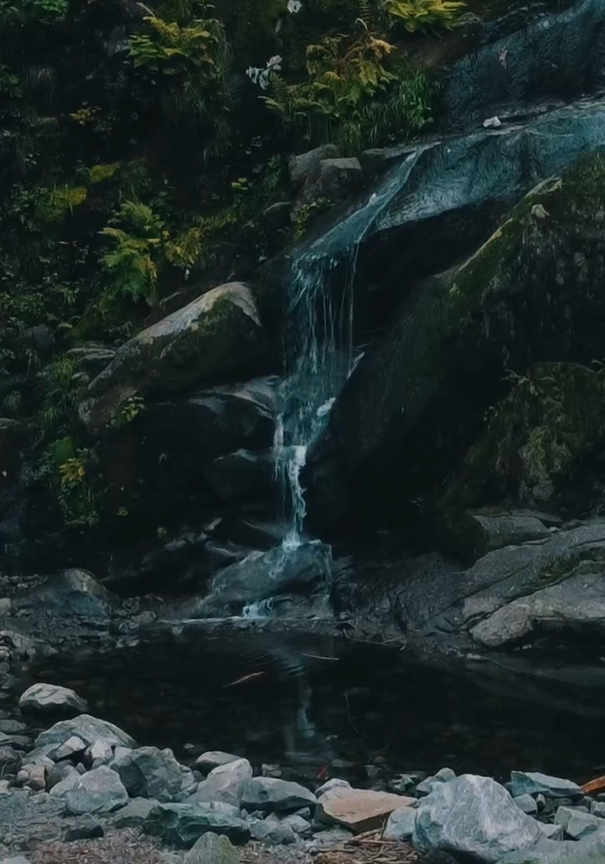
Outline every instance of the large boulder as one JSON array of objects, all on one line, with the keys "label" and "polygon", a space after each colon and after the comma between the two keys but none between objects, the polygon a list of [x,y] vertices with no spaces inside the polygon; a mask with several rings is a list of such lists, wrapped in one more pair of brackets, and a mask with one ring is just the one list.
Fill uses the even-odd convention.
[{"label": "large boulder", "polygon": [[[561,176],[539,184],[515,209],[487,243],[460,267],[419,287],[404,304],[388,334],[366,352],[335,401],[327,431],[313,449],[308,461],[316,517],[332,522],[349,512],[352,495],[370,511],[400,511],[403,503],[412,501],[449,473],[475,439],[483,425],[487,409],[510,389],[506,374],[524,375],[537,360],[589,362],[602,354],[602,322],[605,315],[605,298],[600,289],[605,277],[605,232],[593,228],[605,221],[605,156],[595,154]],[[602,107],[589,112],[593,126],[589,142],[584,138],[579,150],[605,143],[605,111]],[[430,201],[431,190],[423,185],[421,190]]]},{"label": "large boulder", "polygon": [[143,831],[157,837],[167,843],[182,848],[190,848],[200,837],[209,832],[226,837],[236,844],[246,843],[250,837],[250,828],[248,824],[232,812],[236,810],[225,805],[221,805],[181,803],[182,804],[158,804],[151,811],[143,824]]},{"label": "large boulder", "polygon": [[446,853],[456,856],[465,856],[483,864],[495,864],[508,852],[527,849],[536,845],[544,837],[536,821],[518,808],[507,791],[492,779],[471,775],[464,775],[454,780],[440,784],[419,804],[413,837],[413,845],[423,853]]},{"label": "large boulder", "polygon": [[13,603],[17,610],[23,611],[44,609],[46,627],[51,621],[56,623],[67,622],[74,626],[90,629],[101,629],[107,626],[113,613],[119,608],[118,600],[98,582],[91,573],[85,570],[72,568],[61,572],[51,577],[34,589],[13,599]]},{"label": "large boulder", "polygon": [[77,695],[72,689],[44,683],[36,683],[28,688],[21,696],[19,700],[19,708],[26,713],[35,713],[47,715],[72,716],[85,713],[88,709],[86,701]]},{"label": "large boulder", "polygon": [[331,547],[317,541],[312,541],[291,549],[281,546],[265,552],[253,552],[240,562],[224,568],[217,573],[212,580],[210,595],[201,601],[187,602],[185,608],[191,617],[211,617],[222,610],[231,610],[233,614],[239,613],[244,605],[263,600],[291,591],[306,592],[326,581],[330,571]]},{"label": "large boulder", "polygon": [[71,737],[76,737],[82,740],[86,746],[90,746],[100,739],[113,747],[136,748],[136,742],[128,735],[116,726],[106,721],[87,715],[83,714],[74,719],[61,721],[39,735],[35,743],[37,749],[48,747],[55,747],[65,744]]},{"label": "large boulder", "polygon": [[193,777],[190,771],[179,764],[171,749],[160,750],[156,747],[147,746],[135,749],[117,748],[114,757],[107,766],[117,773],[131,797],[140,797],[154,799],[161,802],[168,802],[175,799],[189,780],[189,788],[194,785]]},{"label": "large boulder", "polygon": [[497,864],[601,864],[605,859],[605,834],[598,832],[594,832],[587,837],[579,841],[560,841],[544,840],[533,849],[522,851],[512,852],[502,857]]},{"label": "large boulder", "polygon": [[262,327],[254,299],[248,288],[242,283],[229,283],[215,288],[141,332],[120,347],[108,367],[89,384],[88,399],[80,405],[80,417],[91,434],[98,435],[112,422],[120,422],[121,412],[132,397],[141,396],[146,399],[161,398],[199,383],[232,378],[243,372],[249,373],[257,366],[265,349]]},{"label": "large boulder", "polygon": [[128,793],[117,774],[106,766],[102,766],[83,775],[65,794],[65,812],[70,815],[80,815],[88,813],[106,814],[118,809],[128,803]]}]

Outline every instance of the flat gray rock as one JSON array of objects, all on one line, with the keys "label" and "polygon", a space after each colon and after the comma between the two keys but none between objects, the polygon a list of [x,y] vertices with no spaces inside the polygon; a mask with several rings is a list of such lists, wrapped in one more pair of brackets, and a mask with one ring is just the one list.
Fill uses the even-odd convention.
[{"label": "flat gray rock", "polygon": [[140,828],[158,802],[144,798],[135,798],[118,811],[112,820],[112,824],[119,828]]},{"label": "flat gray rock", "polygon": [[516,805],[504,787],[489,778],[472,775],[464,775],[456,779],[436,786],[429,796],[419,803],[413,840],[414,847],[425,853],[447,853],[454,855],[473,857],[483,864],[496,864],[507,852],[533,847],[543,836],[535,820],[523,813]]},{"label": "flat gray rock", "polygon": [[580,798],[584,795],[578,784],[572,781],[547,775],[540,772],[526,772],[512,771],[511,776],[511,791],[514,798],[526,794],[533,795],[542,794],[548,797],[559,798]]},{"label": "flat gray rock", "polygon": [[194,764],[194,768],[205,774],[220,766],[239,760],[240,757],[221,751],[206,751],[197,758]]},{"label": "flat gray rock", "polygon": [[246,782],[243,787],[242,794],[241,806],[249,811],[263,811],[267,812],[284,811],[293,811],[308,806],[316,807],[317,797],[307,789],[299,784],[274,778],[257,777]]}]

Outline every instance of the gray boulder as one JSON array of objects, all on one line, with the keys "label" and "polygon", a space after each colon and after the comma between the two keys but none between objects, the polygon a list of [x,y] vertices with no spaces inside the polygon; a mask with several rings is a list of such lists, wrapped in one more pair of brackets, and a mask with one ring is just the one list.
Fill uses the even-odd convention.
[{"label": "gray boulder", "polygon": [[496,864],[507,852],[533,847],[543,836],[535,820],[523,813],[515,804],[507,791],[492,779],[471,775],[464,775],[456,779],[436,786],[429,796],[419,803],[413,840],[414,847],[425,853],[443,853],[472,857],[483,864]]},{"label": "gray boulder", "polygon": [[197,840],[193,847],[186,854],[184,860],[184,864],[239,864],[240,856],[238,850],[234,847],[226,836],[221,836],[210,832],[205,834]]},{"label": "gray boulder", "polygon": [[337,158],[322,159],[316,172],[309,176],[305,182],[295,202],[292,213],[294,217],[306,208],[315,204],[332,204],[341,200],[351,193],[360,189],[363,184],[363,171],[360,161],[355,157]]},{"label": "gray boulder", "polygon": [[299,784],[274,778],[258,777],[245,782],[242,791],[241,806],[251,812],[256,811],[271,812],[294,811],[304,807],[310,806],[314,808],[317,804],[317,797],[307,789]]},{"label": "gray boulder", "polygon": [[573,840],[579,840],[598,830],[605,833],[605,819],[600,818],[595,815],[585,812],[580,808],[574,808],[563,806],[558,808],[555,817],[555,824],[562,826],[566,835]]},{"label": "gray boulder", "polygon": [[190,775],[190,787],[195,782],[190,772],[178,763],[171,749],[160,750],[155,747],[146,747],[131,749],[121,747],[116,750],[113,760],[108,763],[108,767],[116,771],[131,797],[140,797],[154,799],[161,802],[170,802],[180,793],[187,778],[185,774]]},{"label": "gray boulder", "polygon": [[512,771],[511,776],[511,792],[515,798],[522,795],[534,795],[541,794],[553,798],[580,798],[584,796],[580,787],[573,781],[555,777],[538,772],[526,772]]},{"label": "gray boulder", "polygon": [[88,813],[95,813],[104,814],[113,812],[128,803],[128,794],[117,773],[105,766],[101,766],[80,777],[79,780],[65,793],[65,812],[70,815],[80,815]]},{"label": "gray boulder", "polygon": [[497,864],[601,864],[605,859],[605,835],[595,832],[579,842],[573,841],[561,841],[543,840],[534,849],[511,853],[502,857]]},{"label": "gray boulder", "polygon": [[338,151],[335,145],[331,144],[325,144],[314,149],[298,155],[291,155],[289,162],[289,170],[290,180],[293,187],[300,187],[307,181],[315,179],[319,174],[321,162],[324,160],[338,157]]},{"label": "gray boulder", "polygon": [[78,737],[89,747],[99,740],[104,741],[112,747],[123,747],[132,749],[136,747],[136,741],[116,726],[108,722],[89,715],[83,714],[76,718],[59,722],[46,731],[40,734],[36,740],[36,748],[43,748],[49,746],[60,746],[73,737]]},{"label": "gray boulder", "polygon": [[241,283],[229,283],[215,288],[141,332],[120,347],[111,363],[89,386],[89,398],[79,406],[80,417],[90,433],[98,435],[113,421],[117,420],[124,405],[134,396],[157,399],[202,382],[230,378],[239,373],[250,373],[261,358],[265,347],[262,327],[254,299],[247,286]]},{"label": "gray boulder", "polygon": [[88,708],[86,701],[80,697],[71,689],[52,684],[38,683],[28,688],[21,696],[19,700],[19,708],[25,712],[49,715],[67,716],[69,717],[87,712]]},{"label": "gray boulder", "polygon": [[76,824],[67,828],[64,834],[64,840],[67,842],[72,842],[91,839],[96,839],[104,836],[104,829],[100,822],[89,814],[84,815]]},{"label": "gray boulder", "polygon": [[200,837],[209,832],[226,836],[235,844],[244,844],[250,839],[250,827],[244,820],[221,808],[208,804],[176,803],[178,804],[158,804],[151,811],[143,824],[143,830],[150,835],[155,836],[167,843],[182,848],[190,848]]},{"label": "gray boulder", "polygon": [[389,817],[382,836],[386,840],[410,841],[414,833],[418,811],[412,807],[403,807],[393,811]]},{"label": "gray boulder", "polygon": [[62,623],[97,630],[108,624],[113,614],[120,607],[117,598],[104,588],[89,571],[73,568],[61,572],[49,578],[41,585],[13,599],[15,606],[21,612],[43,608],[52,622],[58,624]]},{"label": "gray boulder", "polygon": [[536,815],[538,812],[538,805],[535,799],[529,794],[522,794],[514,797],[515,804],[525,813],[529,815]]},{"label": "gray boulder", "polygon": [[196,791],[192,797],[197,801],[207,803],[214,801],[220,801],[231,805],[239,806],[242,799],[243,785],[253,777],[253,768],[247,759],[239,759],[234,761],[218,766],[211,771],[206,780],[200,783]]}]

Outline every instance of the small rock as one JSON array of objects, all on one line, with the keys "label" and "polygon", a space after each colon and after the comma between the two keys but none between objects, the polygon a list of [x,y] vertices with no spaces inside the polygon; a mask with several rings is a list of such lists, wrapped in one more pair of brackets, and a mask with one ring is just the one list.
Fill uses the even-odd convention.
[{"label": "small rock", "polygon": [[327,781],[316,790],[316,797],[319,799],[336,789],[344,789],[342,788],[350,789],[352,788],[349,782],[338,778],[334,778]]},{"label": "small rock", "polygon": [[538,822],[539,827],[547,838],[556,841],[563,840],[564,834],[564,829],[562,825]]},{"label": "small rock", "polygon": [[287,815],[283,820],[281,824],[285,825],[289,825],[296,834],[302,837],[309,837],[312,833],[312,824],[305,818],[298,814]]},{"label": "small rock", "polygon": [[52,766],[52,762],[49,760],[40,761],[23,765],[18,774],[16,780],[16,785],[32,789],[34,791],[38,791],[45,790],[47,772]]},{"label": "small rock", "polygon": [[47,771],[46,788],[49,792],[60,783],[70,777],[74,777],[76,780],[80,776],[78,772],[71,762],[63,762],[54,765]]},{"label": "small rock", "polygon": [[9,614],[12,608],[12,601],[8,598],[0,598],[0,617],[4,616]]},{"label": "small rock", "polygon": [[136,798],[128,802],[126,806],[120,809],[112,821],[113,825],[118,828],[140,828],[158,802],[144,798]]},{"label": "small rock", "polygon": [[392,812],[388,819],[386,826],[383,833],[383,838],[386,840],[409,841],[414,833],[417,813],[416,809],[409,807],[402,807]]},{"label": "small rock", "polygon": [[443,768],[433,776],[427,778],[419,783],[416,788],[416,791],[419,796],[424,796],[429,794],[437,784],[448,782],[456,778],[455,772],[451,769],[447,768]]},{"label": "small rock", "polygon": [[8,773],[16,773],[21,765],[22,757],[14,748],[7,745],[0,745],[0,775],[4,776]]},{"label": "small rock", "polygon": [[194,767],[202,773],[208,773],[216,768],[229,763],[237,761],[240,757],[221,751],[208,751],[201,754],[194,763]]},{"label": "small rock", "polygon": [[268,820],[254,822],[251,826],[251,833],[253,838],[269,846],[282,845],[290,845],[296,842],[297,836],[293,829],[290,825],[279,822],[272,822]]},{"label": "small rock", "polygon": [[85,752],[85,759],[92,768],[96,768],[109,763],[113,757],[114,753],[114,749],[108,741],[100,739],[92,744]]},{"label": "small rock", "polygon": [[193,847],[186,853],[184,860],[184,864],[239,864],[240,858],[240,854],[227,837],[218,835],[210,832],[205,834],[197,840]]},{"label": "small rock", "polygon": [[84,714],[87,710],[87,703],[82,699],[71,689],[43,683],[38,683],[33,685],[24,692],[19,699],[19,708],[23,711],[33,713],[69,716]]},{"label": "small rock", "polygon": [[52,797],[57,798],[64,797],[67,793],[69,791],[77,785],[81,776],[77,770],[71,766],[73,770],[68,773],[63,779],[56,783],[50,788],[49,793]]},{"label": "small rock", "polygon": [[68,842],[100,838],[104,836],[104,830],[100,822],[90,815],[85,815],[77,825],[67,828],[64,835],[64,840]]},{"label": "small rock", "polygon": [[20,721],[9,719],[0,720],[0,732],[8,735],[15,734],[23,734],[27,729],[26,724]]},{"label": "small rock", "polygon": [[300,186],[306,181],[317,176],[319,173],[321,161],[328,158],[338,157],[338,151],[335,145],[331,144],[326,144],[302,154],[291,156],[289,162],[289,169],[290,179],[293,186]]},{"label": "small rock", "polygon": [[329,829],[316,833],[311,840],[307,841],[305,848],[312,854],[318,851],[330,849],[334,847],[340,846],[352,838],[353,834],[345,829],[339,827]]},{"label": "small rock", "polygon": [[0,860],[0,864],[29,864],[29,860],[22,856],[18,856],[16,857],[8,858]]},{"label": "small rock", "polygon": [[600,826],[605,826],[605,821],[593,815],[575,809],[560,807],[555,816],[555,824],[563,826],[565,834],[573,840],[579,840],[591,833],[598,830]]},{"label": "small rock", "polygon": [[78,736],[72,736],[64,743],[60,745],[53,751],[49,755],[54,762],[59,762],[63,760],[68,759],[75,755],[82,753],[87,749],[87,745]]},{"label": "small rock", "polygon": [[512,771],[511,776],[511,791],[514,798],[526,794],[534,795],[540,793],[548,797],[557,798],[567,797],[572,799],[581,798],[583,794],[581,789],[575,782],[550,776],[539,772],[522,772]]},{"label": "small rock", "polygon": [[534,815],[538,813],[538,804],[530,794],[524,794],[523,795],[513,798],[518,807],[525,813],[530,815]]},{"label": "small rock", "polygon": [[590,805],[590,812],[594,815],[601,818],[605,818],[605,803],[597,801],[592,801]]},{"label": "small rock", "polygon": [[82,815],[86,813],[109,813],[125,805],[128,801],[128,794],[117,773],[106,766],[101,766],[79,778],[73,787],[66,792],[65,799],[65,812],[72,815]]},{"label": "small rock", "polygon": [[8,780],[0,780],[0,795],[3,795],[10,794],[10,784]]},{"label": "small rock", "polygon": [[493,116],[495,117],[488,118],[484,120],[483,125],[484,128],[501,128],[502,124],[501,120],[497,116]]},{"label": "small rock", "polygon": [[281,811],[293,811],[308,805],[314,806],[318,803],[314,794],[299,784],[274,778],[265,778],[257,777],[245,782],[242,789],[241,806],[250,811],[258,810],[266,812]]}]

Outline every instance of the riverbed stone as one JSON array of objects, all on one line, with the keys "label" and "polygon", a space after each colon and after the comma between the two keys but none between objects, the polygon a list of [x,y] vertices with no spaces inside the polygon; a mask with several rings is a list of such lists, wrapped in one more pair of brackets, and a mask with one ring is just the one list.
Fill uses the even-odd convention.
[{"label": "riverbed stone", "polygon": [[85,756],[85,760],[86,764],[93,768],[99,767],[110,762],[114,755],[114,749],[110,743],[104,739],[98,739],[86,749]]},{"label": "riverbed stone", "polygon": [[510,853],[502,857],[498,864],[601,864],[605,859],[605,836],[599,832],[595,832],[579,841],[543,840],[532,849]]},{"label": "riverbed stone", "polygon": [[64,841],[69,842],[92,839],[96,839],[104,836],[104,829],[100,822],[95,818],[89,814],[85,814],[76,824],[67,828],[64,835]]},{"label": "riverbed stone", "polygon": [[37,791],[45,790],[46,784],[47,772],[53,765],[52,761],[48,759],[41,760],[23,765],[19,771],[16,778],[15,785]]},{"label": "riverbed stone", "polygon": [[220,801],[237,806],[241,803],[244,784],[253,778],[253,770],[249,761],[245,759],[239,759],[216,767],[211,771],[206,779],[200,783],[193,797],[200,802]]},{"label": "riverbed stone", "polygon": [[316,796],[306,788],[297,783],[274,778],[256,777],[244,783],[242,790],[241,806],[249,811],[257,810],[267,812],[294,811],[306,806],[316,807],[317,801]]},{"label": "riverbed stone", "polygon": [[579,840],[591,833],[600,829],[605,831],[605,820],[587,812],[582,808],[575,808],[562,806],[557,809],[554,820],[555,824],[562,826],[566,835],[574,840]]},{"label": "riverbed stone", "polygon": [[545,823],[539,821],[538,824],[545,837],[551,840],[556,841],[563,840],[564,836],[564,830],[563,826],[551,823]]},{"label": "riverbed stone", "polygon": [[408,841],[412,838],[416,824],[417,810],[409,806],[405,806],[393,811],[388,818],[382,837],[386,840]]},{"label": "riverbed stone", "polygon": [[226,764],[237,761],[241,757],[221,751],[206,751],[197,758],[194,764],[194,768],[204,774],[208,774],[214,769]]},{"label": "riverbed stone", "polygon": [[263,820],[259,821],[255,821],[251,823],[251,832],[252,838],[259,841],[268,846],[290,845],[296,843],[297,839],[297,835],[294,831],[291,825],[278,821]]},{"label": "riverbed stone", "polygon": [[543,836],[535,820],[525,814],[517,807],[505,788],[490,778],[467,774],[449,782],[440,784],[419,804],[413,840],[414,847],[425,853],[444,853],[472,857],[486,864],[495,864],[509,851],[532,848]]},{"label": "riverbed stone", "polygon": [[90,745],[99,740],[103,740],[112,747],[126,747],[132,749],[136,747],[136,742],[126,733],[113,724],[86,714],[83,714],[71,720],[60,721],[48,730],[40,734],[36,740],[36,749],[50,745],[60,746],[73,736],[80,738],[85,744]]},{"label": "riverbed stone", "polygon": [[147,818],[158,802],[140,797],[131,800],[122,808],[119,810],[112,820],[112,824],[118,828],[140,828]]},{"label": "riverbed stone", "polygon": [[86,743],[82,739],[77,736],[72,736],[65,742],[49,753],[49,757],[55,762],[59,762],[63,760],[78,756],[86,751],[87,747]]},{"label": "riverbed stone", "polygon": [[281,820],[281,824],[289,825],[296,834],[302,837],[309,837],[312,833],[312,824],[305,818],[298,813],[297,813],[286,816]]},{"label": "riverbed stone", "polygon": [[72,815],[82,815],[88,813],[106,814],[123,807],[128,801],[128,793],[117,773],[106,766],[101,766],[80,777],[78,781],[65,793],[65,813]]},{"label": "riverbed stone", "polygon": [[70,777],[79,778],[80,775],[72,763],[68,761],[64,761],[53,765],[48,769],[46,783],[46,790],[50,792],[55,787],[60,783]]},{"label": "riverbed stone", "polygon": [[416,791],[419,796],[428,795],[437,784],[448,782],[451,780],[455,779],[456,775],[452,769],[446,767],[446,768],[441,769],[434,775],[426,778],[418,783],[416,787]]},{"label": "riverbed stone", "polygon": [[246,843],[250,837],[250,826],[242,819],[209,804],[172,803],[170,804],[157,804],[151,811],[143,824],[143,830],[150,835],[158,837],[165,842],[181,848],[190,848],[199,837],[209,832],[226,836],[235,844]]},{"label": "riverbed stone", "polygon": [[240,858],[239,851],[235,848],[227,837],[208,832],[198,839],[193,846],[186,854],[184,860],[184,864],[239,864]]},{"label": "riverbed stone", "polygon": [[88,708],[86,701],[77,695],[72,689],[56,685],[41,683],[37,683],[28,688],[21,696],[19,700],[19,708],[24,712],[68,717],[87,712]]},{"label": "riverbed stone", "polygon": [[179,764],[171,749],[160,750],[156,747],[144,747],[133,749],[121,747],[116,749],[114,757],[109,766],[112,770],[116,771],[131,797],[141,797],[155,799],[161,802],[170,802],[181,792],[185,778],[184,773],[191,775],[191,784],[195,783],[191,772]]},{"label": "riverbed stone", "polygon": [[345,780],[337,778],[332,778],[320,786],[315,793],[317,798],[320,799],[327,795],[332,793],[336,789],[352,789],[351,784]]},{"label": "riverbed stone", "polygon": [[49,790],[49,794],[54,798],[64,798],[68,792],[78,784],[82,775],[78,771],[77,769],[71,766],[73,770],[63,776],[63,778],[54,784]]},{"label": "riverbed stone", "polygon": [[555,777],[539,772],[529,772],[511,771],[511,792],[515,798],[525,794],[532,795],[542,794],[552,798],[580,798],[584,795],[578,784],[572,781]]}]

